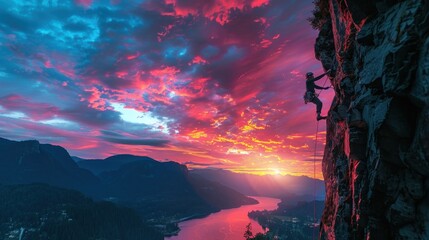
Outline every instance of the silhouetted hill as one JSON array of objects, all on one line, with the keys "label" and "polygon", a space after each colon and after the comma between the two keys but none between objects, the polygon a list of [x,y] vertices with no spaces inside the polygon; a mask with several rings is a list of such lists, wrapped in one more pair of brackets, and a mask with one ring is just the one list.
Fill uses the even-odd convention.
[{"label": "silhouetted hill", "polygon": [[73,157],[78,165],[82,168],[86,169],[90,171],[94,174],[98,175],[103,172],[108,171],[118,170],[122,166],[128,163],[138,161],[156,161],[148,157],[130,155],[124,154],[119,155],[115,155],[104,159],[84,159],[76,157]]},{"label": "silhouetted hill", "polygon": [[[299,202],[295,204],[291,204],[287,199],[282,199],[282,200],[278,205],[278,209],[273,211],[275,213],[279,215],[283,215],[292,217],[296,217],[300,219],[312,218],[316,213],[316,219],[320,219],[321,216],[323,211],[324,205],[324,201],[319,201],[313,202],[315,201],[305,202],[306,201]],[[316,210],[316,212],[313,211]]]},{"label": "silhouetted hill", "polygon": [[145,239],[152,240],[163,239],[163,236],[144,224],[135,212],[130,209],[120,208],[109,202],[94,202],[80,193],[75,191],[58,188],[40,184],[32,184],[30,185],[14,185],[10,186],[0,185],[0,239],[45,240],[45,239],[56,240],[60,240],[67,239],[71,240],[98,239],[112,240],[117,239],[130,240]]},{"label": "silhouetted hill", "polygon": [[254,199],[245,197],[239,192],[233,189],[221,184],[217,182],[207,180],[199,176],[189,175],[188,179],[191,184],[196,192],[205,202],[214,207],[218,209],[222,209],[233,208],[242,205],[256,204],[258,201]]},{"label": "silhouetted hill", "polygon": [[178,192],[185,192],[190,191],[191,187],[188,183],[186,178],[187,170],[185,166],[172,162],[161,163],[154,160],[146,161],[134,162],[126,164],[117,170],[107,172],[103,172],[100,176],[104,183],[109,186],[110,193],[114,197],[119,197],[128,200],[138,198],[145,198],[152,195],[156,198],[156,195],[175,194]]},{"label": "silhouetted hill", "polygon": [[226,208],[237,207],[244,204],[256,204],[256,200],[247,197],[231,189],[219,184],[204,179],[200,179],[190,176],[186,167],[175,162],[159,162],[149,158],[145,158],[145,160],[133,162],[124,165],[117,170],[108,172],[103,172],[100,176],[107,189],[108,188],[112,198],[126,205],[138,210],[144,216],[148,218],[155,218],[158,216],[173,217],[177,219],[194,215],[201,215],[206,214]]},{"label": "silhouetted hill", "polygon": [[317,199],[324,199],[324,182],[320,180],[314,179],[304,176],[292,176],[288,175],[284,176],[277,176],[267,175],[261,176],[249,174],[235,173],[230,171],[219,169],[207,168],[205,169],[196,169],[190,171],[191,175],[197,175],[208,180],[217,182],[238,191],[243,194],[253,196],[263,196],[281,198],[287,198],[295,202],[312,200],[313,198],[314,184],[316,184],[316,193]]},{"label": "silhouetted hill", "polygon": [[89,171],[80,168],[71,158],[67,151],[63,147],[46,144],[41,144],[37,141],[33,140],[18,142],[0,138],[0,183],[7,184],[46,183],[51,185],[75,189],[83,192],[89,195],[94,196],[99,195],[100,180]]}]

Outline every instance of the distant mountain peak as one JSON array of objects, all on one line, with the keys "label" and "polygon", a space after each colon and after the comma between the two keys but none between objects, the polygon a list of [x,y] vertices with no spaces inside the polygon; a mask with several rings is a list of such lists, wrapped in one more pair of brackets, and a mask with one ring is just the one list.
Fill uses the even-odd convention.
[{"label": "distant mountain peak", "polygon": [[88,170],[97,175],[102,174],[100,173],[118,170],[122,167],[129,164],[137,162],[150,163],[155,164],[159,162],[152,158],[145,156],[139,156],[128,154],[119,154],[108,157],[104,159],[84,159],[75,157],[75,160],[80,167]]},{"label": "distant mountain peak", "polygon": [[154,159],[146,156],[142,156],[127,154],[117,154],[119,155],[114,155],[104,159],[105,160],[125,161],[133,161],[146,160],[150,160],[155,161]]},{"label": "distant mountain peak", "polygon": [[91,187],[99,183],[99,179],[86,170],[79,168],[77,164],[72,160],[66,149],[59,146],[48,144],[41,144],[36,140],[16,141],[0,139],[0,151],[2,154],[0,157],[0,183],[5,184],[20,184],[33,183],[37,182],[51,184],[51,185],[77,189],[88,194]]},{"label": "distant mountain peak", "polygon": [[253,196],[262,196],[282,198],[282,197],[301,196],[312,196],[314,192],[314,186],[316,186],[317,199],[324,199],[324,183],[322,180],[310,178],[306,176],[295,176],[287,175],[283,176],[271,175],[256,175],[244,173],[236,173],[229,170],[210,168],[204,168],[202,169],[194,169],[190,171],[191,175],[198,175],[204,178],[230,187],[246,195]]}]

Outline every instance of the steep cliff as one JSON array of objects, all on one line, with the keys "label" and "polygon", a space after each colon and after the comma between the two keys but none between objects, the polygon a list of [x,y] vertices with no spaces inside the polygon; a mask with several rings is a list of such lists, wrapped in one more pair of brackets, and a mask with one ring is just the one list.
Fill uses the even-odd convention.
[{"label": "steep cliff", "polygon": [[317,2],[322,13],[317,20],[321,23],[319,36],[315,45],[316,56],[322,63],[325,69],[331,68],[335,70],[331,77],[331,82],[335,89],[336,95],[332,103],[327,121],[327,137],[323,162],[323,171],[326,188],[326,204],[321,223],[320,239],[429,239],[429,75],[429,0],[409,0],[405,1],[391,0],[321,0]]}]

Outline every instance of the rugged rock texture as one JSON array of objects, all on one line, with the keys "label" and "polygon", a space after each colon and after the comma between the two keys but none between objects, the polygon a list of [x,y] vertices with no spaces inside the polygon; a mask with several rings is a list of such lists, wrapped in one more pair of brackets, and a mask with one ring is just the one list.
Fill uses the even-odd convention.
[{"label": "rugged rock texture", "polygon": [[330,78],[336,92],[327,121],[327,139],[323,163],[323,171],[326,188],[326,204],[321,224],[321,239],[429,239],[429,76],[429,0],[409,0],[405,1],[385,0],[368,1],[356,0],[321,0],[322,5],[329,14],[316,42],[316,55],[326,69],[332,68],[336,71]]}]

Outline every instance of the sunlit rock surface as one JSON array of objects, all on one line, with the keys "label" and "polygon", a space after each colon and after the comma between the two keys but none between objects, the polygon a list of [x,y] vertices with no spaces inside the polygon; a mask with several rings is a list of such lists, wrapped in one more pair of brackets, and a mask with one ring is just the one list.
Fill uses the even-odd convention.
[{"label": "sunlit rock surface", "polygon": [[327,137],[323,165],[323,171],[326,187],[326,203],[321,225],[320,239],[429,239],[429,59],[429,0],[401,1],[322,0],[330,14],[316,41],[316,56],[322,63],[325,69],[333,68],[336,72],[331,77],[331,82],[336,91],[327,120]]}]

